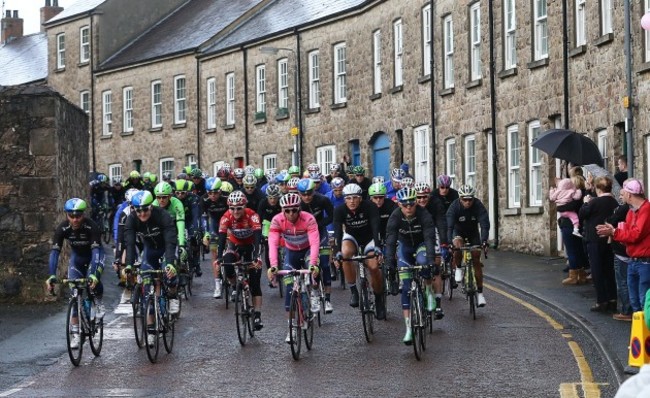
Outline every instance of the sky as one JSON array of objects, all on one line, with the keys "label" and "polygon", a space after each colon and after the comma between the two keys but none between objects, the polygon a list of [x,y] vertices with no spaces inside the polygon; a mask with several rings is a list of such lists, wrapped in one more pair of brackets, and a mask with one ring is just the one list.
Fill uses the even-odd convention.
[{"label": "sky", "polygon": [[[45,5],[45,0],[0,0],[0,5],[4,4],[4,10],[18,10],[20,19],[21,17],[24,22],[24,35],[28,35],[34,33],[40,32],[40,8]],[[75,3],[78,0],[58,0],[59,6],[65,8]],[[2,17],[6,14],[3,12]]]}]

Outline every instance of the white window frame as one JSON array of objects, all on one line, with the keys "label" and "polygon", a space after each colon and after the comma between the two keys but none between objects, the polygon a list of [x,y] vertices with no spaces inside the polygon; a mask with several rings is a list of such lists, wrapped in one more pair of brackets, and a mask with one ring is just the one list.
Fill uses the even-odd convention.
[{"label": "white window frame", "polygon": [[534,0],[534,60],[539,60],[548,58],[548,7],[547,0]]},{"label": "white window frame", "polygon": [[133,121],[133,87],[124,87],[123,90],[123,132],[134,132]]},{"label": "white window frame", "polygon": [[476,161],[476,137],[473,133],[464,137],[464,183],[473,186],[471,187],[476,187],[477,164]]},{"label": "white window frame", "polygon": [[315,50],[310,52],[308,56],[309,80],[309,105],[310,109],[320,108],[320,64],[319,51]]},{"label": "white window frame", "polygon": [[445,172],[452,180],[452,186],[455,186],[457,166],[456,153],[456,140],[453,138],[445,140]]},{"label": "white window frame", "polygon": [[187,156],[186,154],[186,163],[191,169],[198,168],[198,163],[196,155],[192,154],[188,154]]},{"label": "white window frame", "polygon": [[606,169],[608,165],[609,156],[608,145],[608,132],[606,128],[597,132],[597,145],[603,159]]},{"label": "white window frame", "polygon": [[267,154],[263,156],[263,167],[266,174],[266,171],[272,168],[277,170],[277,154],[275,153],[270,153],[272,154]]},{"label": "white window frame", "polygon": [[278,75],[278,108],[286,108],[288,111],[289,105],[289,90],[288,73],[289,75],[288,66],[288,58],[284,58],[277,61]]},{"label": "white window frame", "polygon": [[91,104],[90,103],[90,92],[89,90],[85,90],[80,92],[80,108],[87,114],[91,113],[90,112],[90,108]]},{"label": "white window frame", "polygon": [[80,28],[79,35],[80,44],[79,61],[81,63],[86,63],[90,61],[90,30],[88,26],[84,26]]},{"label": "white window frame", "polygon": [[423,8],[421,13],[422,15],[422,60],[423,64],[422,66],[423,76],[429,76],[431,73],[431,7],[432,6],[428,5]]},{"label": "white window frame", "polygon": [[414,140],[413,144],[414,148],[414,177],[417,182],[424,182],[431,184],[430,150],[430,141],[429,126],[427,125],[416,126],[414,130]]},{"label": "white window frame", "polygon": [[443,82],[443,89],[454,88],[454,47],[453,24],[451,13],[443,18],[443,53],[444,57]]},{"label": "white window frame", "polygon": [[102,92],[102,135],[112,135],[112,92],[109,90]]},{"label": "white window frame", "polygon": [[122,178],[122,166],[119,162],[114,164],[110,164],[108,167],[108,171],[109,171],[108,175],[110,183],[112,184],[115,178],[118,177]]},{"label": "white window frame", "polygon": [[528,180],[529,184],[528,188],[529,192],[529,207],[541,207],[543,204],[543,179],[542,156],[542,152],[538,149],[532,146],[533,141],[541,134],[541,126],[540,121],[536,120],[530,122],[528,126],[529,160]]},{"label": "white window frame", "polygon": [[521,207],[520,155],[520,144],[518,126],[516,125],[512,125],[507,128],[507,147],[508,181],[508,208],[517,208]]},{"label": "white window frame", "polygon": [[174,77],[174,123],[177,124],[185,123],[187,118],[187,82],[184,74]]},{"label": "white window frame", "polygon": [[226,74],[226,125],[231,126],[235,124],[235,74],[232,72]]},{"label": "white window frame", "polygon": [[606,35],[613,32],[613,19],[612,0],[601,0],[601,8],[600,6],[601,14],[601,35]]},{"label": "white window frame", "polygon": [[56,35],[56,61],[57,69],[64,69],[66,65],[65,62],[65,33],[61,33]]},{"label": "white window frame", "polygon": [[339,104],[347,102],[347,85],[346,62],[346,42],[336,44],[333,48],[334,56],[334,66],[333,70],[334,76],[334,103]]},{"label": "white window frame", "polygon": [[505,45],[504,50],[504,61],[505,59],[504,68],[505,70],[516,68],[517,61],[516,46],[516,17],[515,0],[504,0],[504,41]]},{"label": "white window frame", "polygon": [[320,147],[316,148],[317,156],[317,163],[321,170],[330,170],[331,165],[336,162],[336,145],[325,145]]},{"label": "white window frame", "polygon": [[266,112],[266,72],[265,65],[264,64],[256,66],[256,112]]},{"label": "white window frame", "polygon": [[[644,30],[644,39],[645,44],[644,53],[644,61],[646,62],[650,62],[650,30]],[[644,3],[644,13],[650,13],[650,0],[645,0]]]},{"label": "white window frame", "polygon": [[481,41],[481,31],[480,2],[477,2],[470,7],[470,73],[472,82],[482,79]]},{"label": "white window frame", "polygon": [[586,45],[586,0],[575,0],[575,32],[576,47]]},{"label": "white window frame", "polygon": [[376,30],[373,34],[373,94],[380,94],[382,91],[381,66],[381,30]]},{"label": "white window frame", "polygon": [[207,111],[206,120],[208,130],[209,129],[215,129],[217,125],[216,100],[216,78],[211,77],[206,80],[206,97],[207,103],[206,107]]},{"label": "white window frame", "polygon": [[213,163],[213,176],[217,176],[218,171],[222,168],[225,163],[225,161],[217,161]]},{"label": "white window frame", "polygon": [[393,22],[394,49],[394,86],[398,87],[403,85],[403,27],[402,20],[400,19]]},{"label": "white window frame", "polygon": [[163,111],[162,104],[162,83],[159,79],[151,82],[151,128],[158,128],[162,127],[163,123],[162,112]]},{"label": "white window frame", "polygon": [[[166,158],[161,158],[159,162],[159,172],[160,172],[159,176],[163,176],[165,172],[170,172],[172,176],[176,175],[174,171],[175,167],[175,159],[172,157],[164,157]],[[169,166],[170,162],[171,164],[171,169]]]}]

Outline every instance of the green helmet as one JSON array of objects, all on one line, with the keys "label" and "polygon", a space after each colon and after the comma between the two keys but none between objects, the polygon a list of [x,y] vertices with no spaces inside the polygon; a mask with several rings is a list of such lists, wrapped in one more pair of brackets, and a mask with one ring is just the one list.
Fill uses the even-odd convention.
[{"label": "green helmet", "polygon": [[212,178],[208,178],[205,185],[208,192],[211,192],[220,191],[223,184],[222,180],[218,177],[214,177]]},{"label": "green helmet", "polygon": [[264,177],[264,171],[260,168],[256,168],[253,173],[253,174],[258,180]]},{"label": "green helmet", "polygon": [[359,165],[358,166],[354,166],[352,169],[355,175],[365,175],[365,168]]},{"label": "green helmet", "polygon": [[376,196],[380,195],[384,196],[387,194],[387,190],[385,185],[381,183],[374,183],[369,187],[368,192],[369,196]]},{"label": "green helmet", "polygon": [[173,191],[171,185],[167,182],[162,182],[158,184],[157,184],[154,189],[154,193],[156,196],[163,195],[171,195]]},{"label": "green helmet", "polygon": [[175,181],[175,190],[178,192],[186,192],[191,190],[192,188],[192,182],[182,179],[180,179]]},{"label": "green helmet", "polygon": [[201,178],[203,177],[202,170],[198,168],[192,170],[191,175],[193,178]]},{"label": "green helmet", "polygon": [[187,174],[187,175],[191,175],[191,174],[193,170],[194,169],[190,166],[186,166],[183,168],[183,172]]},{"label": "green helmet", "polygon": [[144,172],[142,175],[143,181],[144,179],[148,179],[150,180],[151,173],[149,172]]},{"label": "green helmet", "polygon": [[64,210],[69,213],[80,213],[84,212],[87,208],[87,204],[86,203],[83,199],[77,198],[74,198],[67,200],[64,206]]},{"label": "green helmet", "polygon": [[157,176],[155,174],[151,173],[150,172],[149,179],[152,184],[155,184],[157,180]]},{"label": "green helmet", "polygon": [[223,193],[230,194],[234,189],[231,183],[226,181],[221,182],[221,186],[220,191]]},{"label": "green helmet", "polygon": [[134,178],[132,179],[140,178],[140,173],[136,170],[134,170],[129,173],[129,178]]},{"label": "green helmet", "polygon": [[294,166],[289,167],[288,172],[288,174],[300,174],[300,170],[299,166],[294,165]]}]

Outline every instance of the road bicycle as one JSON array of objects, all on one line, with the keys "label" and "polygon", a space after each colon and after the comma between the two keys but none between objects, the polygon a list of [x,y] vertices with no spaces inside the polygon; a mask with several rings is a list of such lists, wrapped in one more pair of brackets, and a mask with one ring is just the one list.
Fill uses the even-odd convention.
[{"label": "road bicycle", "polygon": [[249,268],[256,263],[249,261],[245,262],[239,261],[232,263],[225,263],[221,265],[234,266],[235,272],[235,316],[238,338],[241,345],[244,346],[248,337],[254,338],[254,327],[253,323],[254,317],[254,307],[252,303],[252,296],[249,284]]},{"label": "road bicycle", "polygon": [[[337,267],[334,256],[330,255],[330,259],[329,263],[332,281],[336,281],[338,279],[340,282],[340,286],[344,291],[346,288],[346,284],[344,276],[344,272],[343,267]],[[335,248],[335,244],[334,231],[328,231],[328,238],[330,253],[334,253]]]},{"label": "road bicycle", "polygon": [[365,338],[368,343],[372,342],[374,333],[374,319],[376,314],[375,310],[374,293],[369,280],[367,268],[363,260],[375,258],[374,254],[369,255],[358,255],[348,258],[342,258],[341,261],[355,261],[357,268],[357,285],[359,296],[359,307],[362,319],[364,334]]},{"label": "road bicycle", "polygon": [[412,344],[414,349],[414,353],[417,360],[421,360],[423,353],[426,349],[426,330],[429,329],[429,333],[432,333],[432,312],[425,310],[427,302],[423,293],[421,271],[432,268],[428,265],[410,265],[399,268],[399,273],[403,275],[404,279],[411,278],[411,284],[409,290],[409,300],[410,308],[409,312],[410,322],[410,326],[413,338]]},{"label": "road bicycle", "polygon": [[309,301],[312,282],[311,271],[304,269],[292,269],[290,270],[281,270],[276,273],[288,279],[285,283],[293,283],[293,286],[290,297],[289,320],[289,326],[290,346],[293,359],[298,360],[300,356],[301,348],[301,340],[304,335],[305,345],[309,351],[313,347],[314,316],[311,311],[310,300]]},{"label": "road bicycle", "polygon": [[437,253],[437,258],[439,255],[440,261],[440,277],[442,278],[443,286],[443,295],[447,296],[450,301],[452,300],[454,291],[453,285],[455,281],[454,278],[454,274],[452,268],[451,253],[444,257]]},{"label": "road bicycle", "polygon": [[[170,315],[170,306],[167,282],[161,277],[165,270],[139,270],[138,273],[142,277],[144,285],[149,285],[149,290],[146,296],[145,301],[144,312],[142,318],[144,334],[144,338],[147,355],[151,363],[155,363],[158,358],[160,339],[162,339],[167,353],[171,353],[174,341],[176,317]],[[158,292],[155,291],[159,287]],[[152,323],[148,323],[151,319]]]},{"label": "road bicycle", "polygon": [[107,244],[110,242],[111,236],[112,227],[111,220],[111,213],[110,209],[106,206],[101,206],[98,213],[98,219],[100,222],[101,238],[103,242]]},{"label": "road bicycle", "polygon": [[[461,284],[461,291],[466,295],[466,299],[469,303],[470,314],[475,321],[476,317],[476,307],[478,306],[477,285],[474,266],[472,258],[472,251],[483,249],[481,245],[466,245],[456,249],[461,251],[462,257],[461,264],[461,268],[463,272],[463,278]],[[485,255],[488,254],[484,250]]]}]

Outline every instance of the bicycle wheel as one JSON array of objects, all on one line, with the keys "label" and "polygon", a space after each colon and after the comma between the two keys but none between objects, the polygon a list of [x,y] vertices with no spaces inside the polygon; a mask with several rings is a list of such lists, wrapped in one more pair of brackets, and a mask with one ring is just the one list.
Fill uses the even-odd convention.
[{"label": "bicycle wheel", "polygon": [[361,279],[360,306],[364,331],[365,338],[368,343],[372,342],[374,331],[373,327],[374,311],[370,302],[370,291],[367,279]]},{"label": "bicycle wheel", "polygon": [[314,322],[314,317],[310,309],[302,309],[305,310],[303,320],[303,325],[307,324],[306,325],[306,329],[303,330],[306,348],[309,350],[311,350],[313,344]]},{"label": "bicycle wheel", "polygon": [[285,292],[284,291],[286,287],[285,286],[283,277],[280,277],[276,278],[279,291],[280,298],[283,298]]},{"label": "bicycle wheel", "polygon": [[419,326],[421,319],[421,310],[419,301],[417,295],[419,294],[413,290],[410,294],[410,317],[412,336],[412,344],[414,349],[414,353],[417,360],[421,360],[422,353],[421,342],[420,333],[421,335],[421,330]]},{"label": "bicycle wheel", "polygon": [[147,355],[151,363],[155,363],[157,360],[159,349],[160,325],[160,321],[157,312],[154,298],[150,296],[147,298],[144,315],[146,324],[148,322],[148,318],[151,314],[154,319],[150,329],[148,326],[145,335],[145,343]]},{"label": "bicycle wheel", "polygon": [[144,302],[142,294],[142,285],[136,284],[133,289],[132,296],[133,322],[135,338],[137,346],[141,349],[145,344],[145,337],[146,323],[144,315]]},{"label": "bicycle wheel", "polygon": [[[68,307],[66,323],[66,334],[67,350],[71,361],[74,366],[79,366],[81,357],[84,340],[84,334],[82,328],[80,298],[74,298],[70,300]],[[78,348],[72,348],[71,346],[72,340],[76,334],[79,339]],[[77,316],[77,330],[73,332],[73,318],[76,312]]]},{"label": "bicycle wheel", "polygon": [[455,276],[451,270],[451,264],[447,263],[444,263],[443,290],[443,294],[447,296],[450,301],[452,300],[454,291],[452,287]]},{"label": "bicycle wheel", "polygon": [[300,356],[301,344],[301,339],[302,335],[301,331],[302,321],[301,317],[302,309],[301,298],[294,290],[291,294],[289,317],[289,324],[290,346],[293,359],[298,360]]},{"label": "bicycle wheel", "polygon": [[110,222],[108,215],[104,215],[103,220],[103,227],[102,236],[104,243],[108,244],[109,243],[111,238],[110,233],[111,233]]},{"label": "bicycle wheel", "polygon": [[166,300],[166,307],[163,316],[161,313],[160,318],[162,323],[162,327],[163,341],[167,353],[171,353],[173,348],[175,333],[175,321],[174,317],[170,316],[169,310],[170,306],[169,300]]},{"label": "bicycle wheel", "polygon": [[473,292],[468,294],[469,305],[470,309],[470,314],[475,321],[476,317],[476,294]]},{"label": "bicycle wheel", "polygon": [[236,325],[239,342],[243,347],[246,343],[247,337],[247,316],[245,306],[244,297],[241,295],[243,294],[242,287],[240,283],[238,283],[236,288],[235,311]]},{"label": "bicycle wheel", "polygon": [[95,356],[99,356],[103,345],[103,329],[104,327],[103,318],[99,318],[94,320],[90,322],[89,341],[91,350]]},{"label": "bicycle wheel", "polygon": [[254,309],[252,303],[251,292],[247,288],[244,292],[244,296],[246,305],[247,323],[248,332],[251,338],[254,337],[254,326],[253,321]]},{"label": "bicycle wheel", "polygon": [[316,315],[317,319],[318,326],[321,327],[324,319],[325,313],[325,296],[323,284],[322,279],[319,279],[318,285],[317,288],[319,292],[320,309]]},{"label": "bicycle wheel", "polygon": [[225,306],[227,310],[229,308],[230,296],[230,284],[227,279],[222,279],[222,292],[223,296],[221,296],[225,298]]},{"label": "bicycle wheel", "polygon": [[186,287],[186,299],[189,299],[187,293],[189,293],[189,296],[192,296],[192,290],[194,274],[196,269],[196,267],[192,267],[189,272],[188,279]]},{"label": "bicycle wheel", "polygon": [[419,299],[420,301],[419,305],[421,316],[419,326],[419,335],[421,348],[423,352],[426,350],[426,340],[427,336],[425,332],[429,324],[431,326],[432,312],[425,310],[424,297],[420,289]]}]

